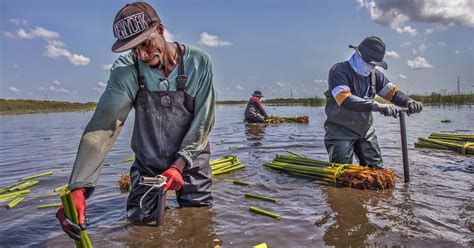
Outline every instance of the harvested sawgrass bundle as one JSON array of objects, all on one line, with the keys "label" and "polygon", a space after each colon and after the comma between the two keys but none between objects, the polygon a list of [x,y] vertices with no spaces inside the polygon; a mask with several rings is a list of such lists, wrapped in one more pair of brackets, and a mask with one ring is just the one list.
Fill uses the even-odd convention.
[{"label": "harvested sawgrass bundle", "polygon": [[124,193],[129,192],[131,188],[130,175],[130,174],[126,173],[128,174],[122,174],[121,177],[117,183],[118,186],[121,192]]},{"label": "harvested sawgrass bundle", "polygon": [[227,173],[240,169],[245,168],[245,167],[238,158],[237,156],[233,155],[227,155],[214,160],[210,161],[211,171],[212,169],[212,175],[218,175]]},{"label": "harvested sawgrass bundle", "polygon": [[360,189],[370,189],[374,190],[381,189],[390,189],[395,187],[397,175],[390,169],[375,169],[362,166],[358,166],[350,164],[338,164],[312,159],[292,153],[288,155],[277,154],[273,161],[263,165],[294,175],[309,177],[317,180]]},{"label": "harvested sawgrass bundle", "polygon": [[415,148],[425,148],[436,149],[449,150],[457,152],[463,154],[474,154],[474,135],[465,135],[450,133],[433,133],[427,138],[419,138],[415,144]]},{"label": "harvested sawgrass bundle", "polygon": [[265,122],[272,123],[309,123],[309,117],[307,116],[271,116],[265,120],[267,121]]}]

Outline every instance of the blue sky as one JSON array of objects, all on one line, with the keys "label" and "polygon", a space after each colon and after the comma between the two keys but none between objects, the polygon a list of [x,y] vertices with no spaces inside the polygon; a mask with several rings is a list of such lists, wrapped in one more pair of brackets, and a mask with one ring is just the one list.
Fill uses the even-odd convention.
[{"label": "blue sky", "polygon": [[[327,73],[333,64],[348,59],[353,52],[347,45],[358,45],[363,38],[370,35],[377,35],[385,41],[387,48],[386,60],[390,68],[383,73],[404,92],[426,94],[433,92],[455,92],[457,88],[457,77],[460,77],[461,92],[474,92],[474,2],[470,0],[383,1],[349,0],[284,0],[225,0],[202,1],[180,0],[149,1],[156,8],[166,29],[168,39],[197,46],[209,53],[213,62],[215,88],[219,99],[247,99],[254,90],[262,90],[266,98],[322,96],[327,87]],[[110,0],[106,1],[30,0],[1,0],[0,5],[0,98],[14,99],[19,98],[77,101],[97,101],[107,82],[110,66],[119,55],[110,51],[113,43],[112,22],[116,13],[128,1]]]}]

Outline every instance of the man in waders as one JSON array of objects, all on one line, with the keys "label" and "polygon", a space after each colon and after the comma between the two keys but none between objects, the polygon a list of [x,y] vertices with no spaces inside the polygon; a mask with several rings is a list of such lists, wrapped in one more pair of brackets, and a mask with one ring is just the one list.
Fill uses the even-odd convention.
[{"label": "man in waders", "polygon": [[127,203],[127,216],[133,223],[144,224],[156,219],[158,201],[160,197],[158,189],[147,192],[151,187],[137,184],[140,176],[154,177],[160,175],[168,179],[162,191],[175,190],[179,205],[183,207],[211,206],[211,172],[209,164],[210,153],[208,137],[215,120],[215,97],[211,62],[208,54],[190,45],[167,42],[164,36],[164,28],[157,13],[151,5],[143,2],[136,2],[126,5],[117,13],[113,25],[113,33],[117,40],[112,47],[112,51],[117,52],[132,51],[120,56],[113,64],[107,86],[98,103],[95,112],[82,137],[68,186],[72,191],[72,197],[79,215],[79,225],[75,225],[65,218],[64,210],[61,206],[56,214],[63,230],[73,239],[80,239],[79,230],[86,227],[86,199],[93,193],[104,159],[118,136],[131,109],[135,108],[134,128],[131,143],[136,159],[130,170],[131,188]]},{"label": "man in waders", "polygon": [[249,100],[244,114],[245,118],[245,121],[249,123],[264,123],[266,118],[268,118],[268,116],[263,107],[260,101],[260,100],[263,96],[261,92],[261,91],[256,90],[252,95],[252,96]]},{"label": "man in waders", "polygon": [[382,168],[383,162],[375,131],[372,125],[373,121],[372,112],[379,112],[385,116],[398,117],[399,108],[391,104],[383,104],[373,101],[376,94],[398,106],[407,108],[407,114],[419,113],[422,109],[422,104],[411,99],[401,91],[385,77],[383,73],[374,67],[379,66],[387,70],[387,64],[383,60],[386,48],[384,43],[379,37],[371,36],[364,39],[357,47],[350,45],[355,51],[351,58],[347,61],[335,64],[330,70],[328,80],[329,90],[325,92],[327,102],[325,110],[327,117],[324,126],[326,132],[324,142],[331,162],[346,164],[352,164],[355,153],[360,165],[375,168]]}]

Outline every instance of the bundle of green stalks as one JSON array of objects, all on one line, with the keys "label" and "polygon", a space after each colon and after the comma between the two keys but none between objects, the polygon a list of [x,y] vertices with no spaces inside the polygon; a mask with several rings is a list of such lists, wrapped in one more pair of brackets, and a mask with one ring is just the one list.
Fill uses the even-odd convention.
[{"label": "bundle of green stalks", "polygon": [[474,135],[467,135],[451,133],[433,133],[427,138],[419,138],[415,145],[416,148],[427,148],[449,150],[454,151],[463,154],[474,154]]},{"label": "bundle of green stalks", "polygon": [[288,155],[278,154],[272,162],[264,164],[265,166],[294,175],[309,177],[317,180],[344,186],[361,189],[381,190],[394,188],[396,184],[396,179],[397,175],[390,169],[374,169],[364,166],[360,166],[349,164],[340,164],[311,159],[292,153]]},{"label": "bundle of green stalks", "polygon": [[265,122],[272,123],[309,123],[309,117],[307,116],[271,116],[265,120],[267,121]]},{"label": "bundle of green stalks", "polygon": [[212,175],[218,175],[227,173],[240,169],[245,168],[245,167],[238,158],[237,156],[233,155],[227,155],[214,160],[210,161],[211,171],[212,169]]},{"label": "bundle of green stalks", "polygon": [[[62,204],[63,205],[66,217],[71,221],[76,224],[78,224],[78,214],[71,196],[71,192],[67,189],[62,192],[60,196]],[[81,230],[81,240],[79,241],[75,240],[76,247],[79,248],[92,248],[92,246],[89,238],[85,230]]]}]

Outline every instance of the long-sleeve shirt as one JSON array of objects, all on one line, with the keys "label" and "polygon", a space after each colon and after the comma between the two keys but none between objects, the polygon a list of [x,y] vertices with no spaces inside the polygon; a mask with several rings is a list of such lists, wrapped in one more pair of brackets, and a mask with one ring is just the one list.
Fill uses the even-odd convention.
[{"label": "long-sleeve shirt", "polygon": [[[73,189],[83,187],[88,188],[88,195],[95,186],[99,176],[102,164],[119,134],[132,107],[139,88],[133,57],[129,53],[118,58],[113,64],[107,86],[98,103],[94,115],[86,127],[80,143],[74,166],[69,182],[69,187]],[[176,155],[185,158],[189,167],[193,167],[193,159],[204,149],[208,142],[208,137],[215,120],[215,94],[213,86],[213,75],[211,61],[208,54],[190,45],[185,45],[185,53],[183,59],[185,71],[188,79],[186,87],[186,93],[195,98],[194,109],[194,118],[189,129],[182,142],[180,149]],[[141,75],[144,76],[147,89],[151,91],[176,91],[178,68],[177,66],[167,78],[159,70],[154,69],[139,61]],[[167,82],[168,84],[159,82]]]},{"label": "long-sleeve shirt", "polygon": [[[325,125],[336,125],[344,127],[357,133],[363,135],[372,124],[372,106],[374,103],[372,97],[372,90],[371,75],[365,76],[360,75],[353,69],[348,61],[334,64],[330,71],[328,79],[329,90],[324,93],[328,99],[326,106],[326,111],[327,119]],[[410,99],[393,84],[389,81],[381,71],[375,69],[375,94],[384,98],[399,106],[405,106]]]},{"label": "long-sleeve shirt", "polygon": [[244,114],[246,119],[252,119],[256,117],[262,118],[268,116],[263,107],[261,103],[260,98],[256,96],[252,96],[249,100],[247,107]]}]

